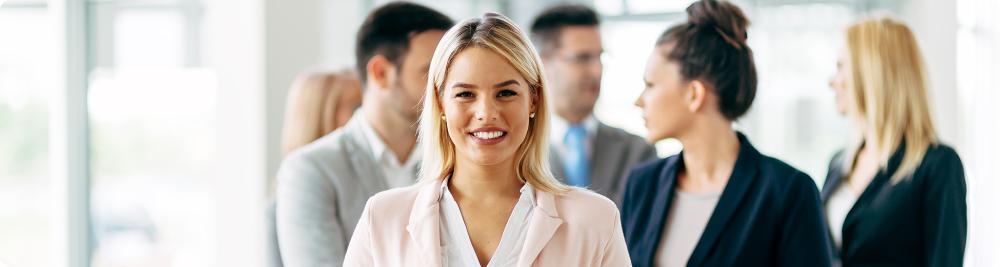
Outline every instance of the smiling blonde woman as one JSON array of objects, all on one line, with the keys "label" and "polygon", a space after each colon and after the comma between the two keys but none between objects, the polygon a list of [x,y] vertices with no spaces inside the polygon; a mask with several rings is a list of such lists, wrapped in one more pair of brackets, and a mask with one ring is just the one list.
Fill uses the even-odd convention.
[{"label": "smiling blonde woman", "polygon": [[449,30],[438,45],[431,62],[420,128],[420,137],[424,153],[420,172],[421,182],[414,186],[382,192],[370,198],[349,245],[345,266],[630,266],[617,208],[609,199],[587,190],[563,185],[552,176],[547,163],[547,124],[546,89],[538,55],[521,30],[507,18],[498,14],[488,13],[481,17],[467,20]]}]

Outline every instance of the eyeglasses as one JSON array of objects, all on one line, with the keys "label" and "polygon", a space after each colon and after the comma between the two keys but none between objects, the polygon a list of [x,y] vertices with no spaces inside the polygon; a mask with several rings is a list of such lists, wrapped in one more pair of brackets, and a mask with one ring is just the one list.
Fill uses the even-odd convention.
[{"label": "eyeglasses", "polygon": [[588,66],[592,64],[603,64],[604,61],[608,61],[610,57],[607,52],[602,52],[598,53],[581,53],[566,55],[556,55],[557,59],[574,65],[581,66]]}]

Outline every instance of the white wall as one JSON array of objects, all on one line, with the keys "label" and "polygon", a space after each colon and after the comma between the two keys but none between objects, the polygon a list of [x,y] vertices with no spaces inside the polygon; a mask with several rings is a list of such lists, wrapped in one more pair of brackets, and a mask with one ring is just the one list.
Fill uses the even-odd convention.
[{"label": "white wall", "polygon": [[326,68],[338,69],[339,68],[353,68],[354,64],[354,53],[355,35],[366,15],[362,1],[354,0],[341,1],[335,0],[322,1],[322,7],[323,15],[320,16],[322,29],[322,46],[321,46],[323,65]]},{"label": "white wall", "polygon": [[1000,148],[1000,143],[996,138],[1000,133],[1000,109],[996,104],[1000,99],[1000,76],[996,76],[1000,71],[1000,20],[994,15],[1000,12],[1000,2],[993,0],[959,0],[957,5],[959,23],[957,76],[959,107],[963,114],[965,144],[962,148],[962,159],[967,171],[969,195],[969,224],[970,234],[968,242],[967,265],[972,267],[987,266],[1000,266],[1000,256],[995,252],[1000,251],[1000,231],[994,226],[1000,224],[1000,211],[993,206],[1000,198],[996,193],[1000,188],[1000,167],[996,153]]},{"label": "white wall", "polygon": [[900,9],[900,15],[911,28],[916,36],[918,44],[923,52],[930,82],[930,97],[935,124],[943,141],[955,147],[964,147],[962,115],[958,103],[956,72],[957,45],[956,40],[958,28],[956,1],[914,0],[910,0],[903,3]]}]

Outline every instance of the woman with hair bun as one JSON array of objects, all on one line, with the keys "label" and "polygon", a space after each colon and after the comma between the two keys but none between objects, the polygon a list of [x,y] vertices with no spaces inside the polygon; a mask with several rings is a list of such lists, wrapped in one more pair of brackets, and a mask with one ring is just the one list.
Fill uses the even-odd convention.
[{"label": "woman with hair bun", "polygon": [[712,0],[700,0],[687,7],[688,22],[671,27],[660,36],[648,60],[644,76],[646,87],[635,104],[642,108],[650,142],[676,137],[683,144],[684,150],[677,155],[644,164],[634,168],[628,178],[621,210],[625,239],[634,266],[831,266],[831,255],[817,187],[808,175],[776,159],[763,155],[753,147],[747,137],[733,129],[733,122],[746,113],[755,98],[757,79],[751,48],[746,44],[748,20],[741,10],[731,3]]}]

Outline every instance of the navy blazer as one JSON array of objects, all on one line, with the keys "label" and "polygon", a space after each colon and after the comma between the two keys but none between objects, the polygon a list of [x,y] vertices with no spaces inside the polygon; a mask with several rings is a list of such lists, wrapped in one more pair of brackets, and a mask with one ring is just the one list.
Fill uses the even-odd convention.
[{"label": "navy blazer", "polygon": [[[762,155],[750,144],[744,135],[738,133],[740,151],[731,176],[686,266],[831,266],[831,253],[825,223],[822,215],[818,188],[808,175],[776,159]],[[621,211],[623,228],[630,255],[634,266],[652,266],[667,218],[675,190],[678,171],[683,167],[683,151],[677,155],[644,164],[634,168],[629,176]]]},{"label": "navy blazer", "polygon": [[[967,231],[966,184],[962,162],[954,149],[944,145],[933,145],[929,147],[921,162],[912,175],[894,185],[890,181],[890,176],[897,171],[905,151],[905,142],[891,156],[887,166],[879,171],[862,193],[848,213],[842,228],[842,249],[833,252],[844,266],[963,266],[963,262]],[[840,164],[843,151],[833,158],[822,193],[824,204],[835,189],[840,186],[847,173]]]}]

